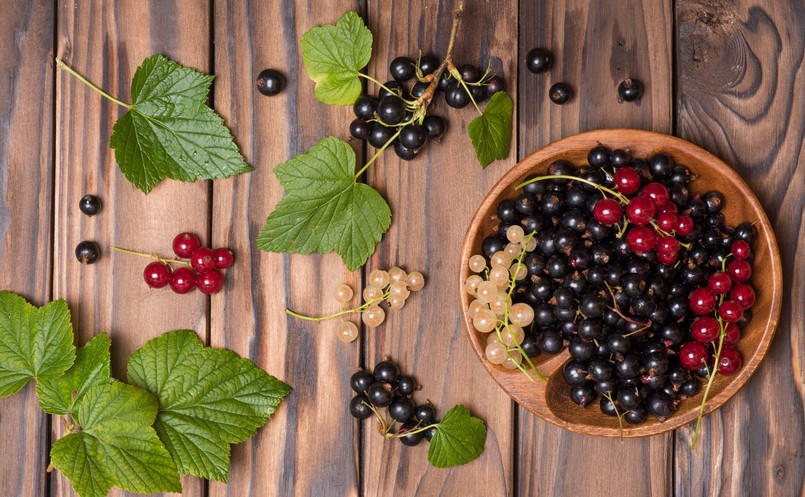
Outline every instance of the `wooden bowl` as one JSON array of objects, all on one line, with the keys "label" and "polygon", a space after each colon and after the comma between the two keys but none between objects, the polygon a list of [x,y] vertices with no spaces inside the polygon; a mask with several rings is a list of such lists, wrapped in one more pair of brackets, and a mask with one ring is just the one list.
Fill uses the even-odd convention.
[{"label": "wooden bowl", "polygon": [[757,368],[769,347],[781,312],[782,288],[781,264],[777,244],[768,219],[758,201],[744,181],[730,167],[713,155],[686,141],[670,136],[651,132],[626,129],[608,129],[588,132],[568,137],[550,144],[524,159],[513,168],[494,186],[478,209],[469,227],[462,247],[459,280],[462,313],[467,334],[477,355],[493,379],[519,404],[534,414],[556,425],[574,432],[611,437],[638,437],[659,434],[682,426],[696,419],[703,393],[682,401],[675,412],[662,423],[651,416],[642,424],[634,426],[624,422],[621,430],[617,418],[602,414],[596,401],[585,409],[570,401],[561,369],[570,356],[566,349],[556,356],[538,355],[534,364],[549,381],[529,380],[519,369],[509,370],[491,364],[483,357],[487,335],[475,331],[467,314],[470,297],[463,289],[463,283],[469,275],[468,260],[473,254],[480,254],[482,241],[493,232],[498,221],[495,213],[496,207],[501,200],[515,197],[519,192],[514,189],[531,173],[544,174],[552,162],[563,158],[577,165],[584,164],[589,150],[600,143],[611,148],[631,149],[633,156],[646,158],[659,152],[667,153],[677,163],[686,165],[697,177],[690,187],[692,192],[700,193],[714,189],[721,191],[726,199],[724,213],[728,224],[736,225],[743,221],[755,222],[759,236],[753,247],[755,257],[751,282],[756,290],[757,298],[752,310],[754,318],[742,332],[742,339],[736,347],[745,362],[738,373],[732,376],[717,375],[704,410],[709,413],[721,406],[744,385]]}]

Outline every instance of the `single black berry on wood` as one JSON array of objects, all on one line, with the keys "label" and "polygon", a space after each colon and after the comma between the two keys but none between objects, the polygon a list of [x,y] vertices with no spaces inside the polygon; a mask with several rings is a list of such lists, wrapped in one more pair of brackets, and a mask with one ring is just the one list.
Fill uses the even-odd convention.
[{"label": "single black berry on wood", "polygon": [[550,88],[549,93],[549,98],[555,103],[560,105],[566,103],[572,99],[573,95],[573,91],[569,84],[562,82],[560,82],[555,84]]},{"label": "single black berry on wood", "polygon": [[618,89],[619,96],[623,101],[630,102],[639,99],[643,91],[643,85],[641,81],[636,79],[627,78],[619,84]]},{"label": "single black berry on wood", "polygon": [[76,246],[75,253],[76,257],[81,264],[93,264],[100,258],[100,249],[97,243],[93,241],[82,241]]},{"label": "single black berry on wood", "polygon": [[88,216],[93,216],[97,214],[100,210],[102,205],[101,200],[97,196],[91,195],[85,195],[80,199],[79,204],[79,208],[82,213]]},{"label": "single black berry on wood", "polygon": [[285,77],[278,71],[271,69],[261,71],[257,78],[256,83],[257,88],[260,93],[267,96],[273,96],[279,94],[284,89],[285,83]]},{"label": "single black berry on wood", "polygon": [[542,48],[534,48],[527,53],[526,60],[526,65],[529,71],[533,73],[542,73],[550,69],[553,60],[553,56],[549,50]]}]

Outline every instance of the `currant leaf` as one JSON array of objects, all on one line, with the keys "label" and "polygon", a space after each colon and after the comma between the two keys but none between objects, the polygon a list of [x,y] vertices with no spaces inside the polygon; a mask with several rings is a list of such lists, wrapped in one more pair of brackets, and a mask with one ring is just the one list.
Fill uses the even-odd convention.
[{"label": "currant leaf", "polygon": [[358,72],[369,63],[371,55],[373,36],[355,11],[348,11],[333,25],[327,25],[310,29],[301,37],[301,44],[304,64],[310,78],[316,82],[315,95],[322,102],[334,105],[351,105],[361,93],[362,87]]},{"label": "currant leaf", "polygon": [[57,300],[39,308],[27,302],[23,297],[7,291],[0,291],[0,398],[16,393],[31,379],[42,380],[58,378],[74,363],[76,353],[73,344],[73,336],[69,310],[64,300]]},{"label": "currant leaf", "polygon": [[495,160],[505,159],[509,153],[512,137],[513,101],[505,92],[499,92],[494,94],[484,109],[482,114],[471,121],[467,127],[477,157],[483,169]]},{"label": "currant leaf", "polygon": [[339,254],[349,270],[353,271],[363,265],[374,252],[377,244],[391,224],[391,210],[383,197],[368,185],[356,181],[355,174],[355,152],[346,142],[332,137],[328,137],[321,140],[309,150],[276,167],[274,171],[284,189],[286,194],[269,216],[257,239],[257,246],[267,252],[323,253],[335,250]]},{"label": "currant leaf", "polygon": [[230,444],[238,443],[254,435],[257,429],[264,425],[291,389],[288,385],[269,375],[250,361],[230,351],[205,347],[192,330],[180,330],[166,333],[149,341],[129,358],[127,373],[129,382],[145,389],[158,399],[159,409],[153,426],[181,472],[227,482],[229,474]]},{"label": "currant leaf", "polygon": [[447,412],[442,420],[437,426],[437,431],[431,440],[428,452],[428,460],[435,467],[443,468],[466,464],[475,459],[483,452],[486,438],[486,427],[483,421],[470,415],[470,411],[462,405],[456,405]]}]

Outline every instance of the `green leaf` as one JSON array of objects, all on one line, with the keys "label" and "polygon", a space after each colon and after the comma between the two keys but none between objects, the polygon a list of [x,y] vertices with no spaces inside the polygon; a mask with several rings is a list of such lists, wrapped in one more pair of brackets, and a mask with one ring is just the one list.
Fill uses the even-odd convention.
[{"label": "green leaf", "polygon": [[360,70],[367,65],[370,59],[373,39],[371,33],[358,14],[353,11],[348,11],[338,20],[336,25],[327,25],[310,29],[301,37],[301,44],[304,64],[310,78],[316,82],[315,95],[322,102],[335,105],[351,105],[361,93],[362,87],[358,74]]},{"label": "green leaf", "polygon": [[252,169],[245,161],[223,119],[205,104],[212,78],[157,54],[146,59],[136,71],[131,86],[132,104],[129,111],[115,123],[110,142],[121,170],[129,181],[146,193],[165,178],[187,181],[228,177],[246,172]]},{"label": "green leaf", "polygon": [[495,160],[504,159],[508,156],[512,137],[513,102],[505,92],[498,92],[493,95],[481,115],[471,121],[468,126],[468,132],[480,164],[484,168]]},{"label": "green leaf", "polygon": [[159,400],[159,410],[154,427],[182,473],[227,481],[229,474],[230,444],[240,442],[254,435],[257,429],[264,425],[283,399],[291,390],[289,386],[266,373],[251,362],[230,351],[205,347],[193,331],[181,330],[167,333],[149,341],[129,358],[127,374],[130,382],[151,392]]},{"label": "green leaf", "polygon": [[142,493],[163,492],[181,492],[181,484],[176,466],[151,425],[157,414],[157,400],[143,389],[121,383],[90,386],[79,407],[76,419],[82,430],[60,438],[51,448],[51,464],[62,472],[71,482],[74,490],[82,497],[104,497],[114,485],[124,490]]},{"label": "green leaf", "polygon": [[60,377],[39,380],[36,387],[36,391],[40,406],[46,413],[62,415],[69,413],[75,415],[80,402],[91,386],[107,384],[113,381],[110,375],[110,350],[111,340],[107,335],[102,333],[94,337],[76,352],[75,363]]},{"label": "green leaf", "polygon": [[23,298],[11,292],[0,291],[0,397],[8,396],[17,392],[31,379],[43,380],[60,377],[72,364],[75,358],[75,350],[69,308],[64,300],[57,300],[39,308],[30,304]]},{"label": "green leaf", "polygon": [[462,405],[456,405],[447,412],[443,419],[437,426],[437,430],[430,443],[428,454],[428,460],[435,467],[443,468],[466,464],[475,459],[483,452],[486,438],[486,428],[483,421],[470,415],[469,411]]},{"label": "green leaf", "polygon": [[353,271],[364,264],[373,253],[378,242],[391,224],[391,212],[389,206],[380,194],[368,185],[357,182],[355,178],[355,153],[346,142],[327,136],[309,150],[276,167],[274,171],[284,189],[286,194],[269,216],[257,239],[257,246],[262,250],[272,252],[323,253],[335,250],[341,257],[349,270]]}]

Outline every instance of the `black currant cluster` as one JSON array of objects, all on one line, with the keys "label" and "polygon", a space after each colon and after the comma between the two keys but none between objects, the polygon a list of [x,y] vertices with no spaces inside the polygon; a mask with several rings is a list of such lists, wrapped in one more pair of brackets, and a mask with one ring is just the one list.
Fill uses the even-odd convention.
[{"label": "black currant cluster", "polygon": [[[526,66],[529,71],[536,74],[547,72],[551,68],[553,61],[553,54],[547,49],[538,47],[529,51],[526,56]],[[642,95],[643,89],[643,85],[640,80],[633,78],[627,78],[619,84],[617,89],[619,97],[622,101],[631,102],[637,100]],[[566,103],[572,99],[574,93],[572,88],[567,82],[559,82],[552,85],[549,90],[549,97],[553,103],[560,104]]]},{"label": "black currant cluster", "polygon": [[[352,106],[356,117],[349,126],[352,137],[366,141],[376,149],[385,147],[399,130],[399,135],[392,141],[396,155],[404,160],[412,160],[428,141],[438,139],[446,132],[447,122],[443,117],[436,115],[418,115],[417,110],[422,108],[422,99],[429,87],[441,60],[432,55],[422,55],[417,62],[408,57],[397,57],[390,64],[389,70],[393,79],[384,83],[377,96],[361,95]],[[499,76],[484,74],[474,65],[466,64],[457,68],[461,81],[451,75],[450,71],[444,71],[440,77],[433,100],[442,92],[448,106],[455,108],[465,108],[473,99],[477,104],[496,93],[505,89],[505,81]]]},{"label": "black currant cluster", "polygon": [[[416,446],[424,439],[430,441],[436,432],[436,413],[431,404],[416,405],[411,398],[418,387],[416,381],[413,377],[400,374],[399,366],[388,360],[377,363],[373,372],[361,370],[353,374],[350,381],[352,389],[358,394],[350,401],[350,412],[356,418],[362,420],[376,415],[380,424],[379,431],[389,438],[399,438],[402,443],[409,446]],[[393,421],[390,426],[380,412],[381,408],[387,408],[388,414]],[[401,426],[394,434],[392,431],[394,422],[401,422]]]},{"label": "black currant cluster", "polygon": [[[83,264],[94,264],[100,257],[100,246],[94,241],[82,241],[76,246],[75,253],[77,260]],[[79,210],[84,214],[90,217],[94,216],[100,212],[102,205],[101,200],[95,195],[88,194],[82,197],[79,202]]]},{"label": "black currant cluster", "polygon": [[[741,366],[741,356],[734,348],[750,319],[755,293],[749,281],[754,255],[750,247],[759,234],[750,222],[728,227],[723,214],[724,196],[715,190],[697,196],[689,191],[692,173],[661,152],[647,160],[632,157],[629,151],[598,146],[588,153],[588,163],[579,168],[564,160],[551,164],[544,180],[527,183],[516,198],[504,200],[497,205],[498,230],[481,243],[490,277],[498,265],[523,233],[535,233],[536,242],[522,257],[528,276],[516,280],[510,306],[524,303],[533,308],[533,318],[518,344],[530,358],[541,353],[553,355],[568,347],[571,359],[562,370],[572,401],[584,407],[598,399],[603,413],[622,416],[628,423],[640,424],[650,415],[662,420],[673,413],[681,399],[698,394],[702,390],[701,378],[709,378],[714,369],[725,375],[735,374]],[[474,324],[479,331],[489,331],[485,316],[497,308],[475,303],[471,307],[482,322]],[[486,358],[499,357],[500,343],[491,334]],[[496,301],[478,291],[477,302]],[[485,271],[479,258],[473,271]]]}]

